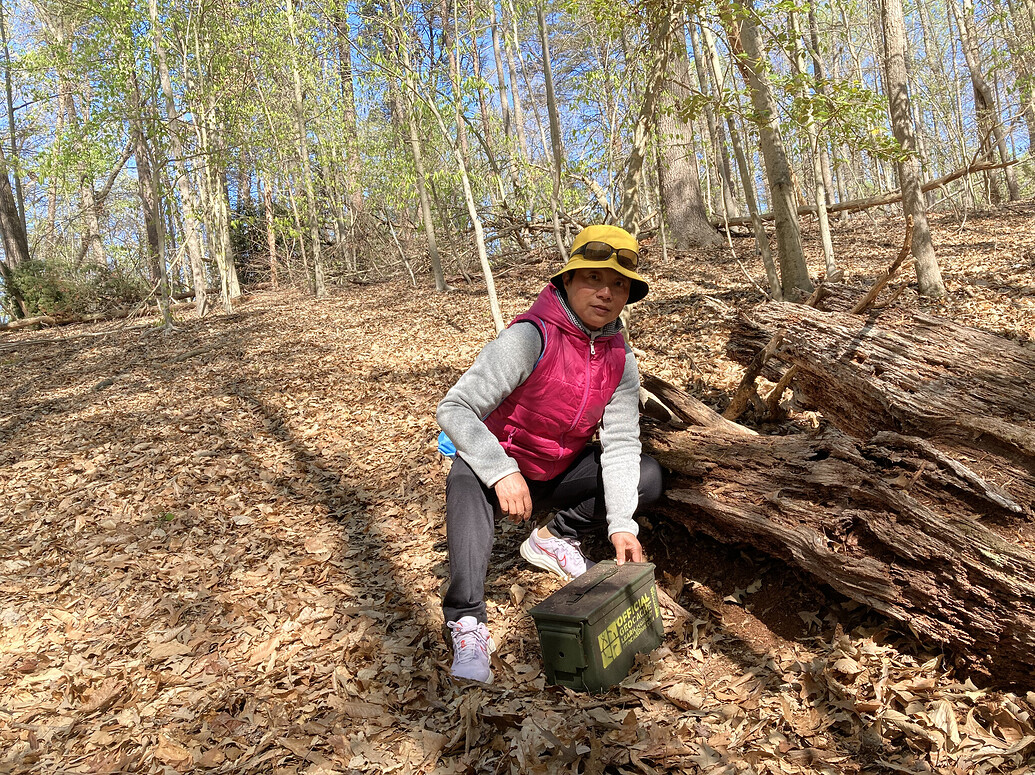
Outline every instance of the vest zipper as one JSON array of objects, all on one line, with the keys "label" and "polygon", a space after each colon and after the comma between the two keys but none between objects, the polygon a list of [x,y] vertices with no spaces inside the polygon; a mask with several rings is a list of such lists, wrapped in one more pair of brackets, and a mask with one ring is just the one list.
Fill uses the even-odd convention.
[{"label": "vest zipper", "polygon": [[590,378],[592,370],[592,360],[595,356],[594,335],[590,333],[590,350],[586,360],[584,381],[585,385],[582,400],[571,425],[569,431],[573,430],[578,426],[587,404],[591,387],[590,382]]}]

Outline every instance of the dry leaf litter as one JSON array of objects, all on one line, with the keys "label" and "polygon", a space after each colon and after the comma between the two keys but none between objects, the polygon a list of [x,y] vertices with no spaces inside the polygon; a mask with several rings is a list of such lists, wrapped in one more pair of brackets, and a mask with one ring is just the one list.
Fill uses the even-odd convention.
[{"label": "dry leaf litter", "polygon": [[[559,582],[522,562],[516,552],[525,530],[501,522],[487,586],[491,630],[498,645],[493,686],[455,686],[448,678],[450,656],[441,638],[440,592],[447,577],[443,492],[447,464],[435,450],[434,405],[493,333],[482,286],[466,286],[446,295],[400,282],[339,288],[326,302],[285,290],[250,294],[234,314],[201,320],[183,312],[172,335],[146,320],[13,333],[0,340],[0,773],[698,773],[1024,773],[1034,771],[1035,694],[978,687],[934,645],[919,643],[904,625],[882,618],[751,550],[721,546],[654,515],[644,514],[642,536],[663,586],[690,614],[686,619],[666,613],[667,639],[618,687],[597,696],[546,686],[530,607],[558,588]],[[717,250],[668,255],[652,244],[648,264],[654,292],[635,312],[633,342],[644,352],[642,368],[690,389],[719,409],[743,371],[724,357],[728,311],[760,301],[761,272],[749,239],[736,241],[737,261]],[[1035,334],[1035,205],[1024,203],[988,214],[935,221],[936,245],[949,289],[948,299],[925,309],[1026,342]],[[835,245],[849,281],[864,289],[898,252],[899,221],[863,218],[837,226]],[[499,273],[498,282],[507,317],[529,305],[552,264],[535,262]],[[896,303],[921,305],[909,289]],[[821,266],[811,233],[811,262]]]}]

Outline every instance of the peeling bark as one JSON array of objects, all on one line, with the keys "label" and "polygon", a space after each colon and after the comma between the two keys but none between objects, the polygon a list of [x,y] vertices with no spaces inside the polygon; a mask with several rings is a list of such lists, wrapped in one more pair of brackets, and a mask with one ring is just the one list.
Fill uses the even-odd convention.
[{"label": "peeling bark", "polygon": [[651,435],[646,444],[663,465],[677,472],[666,493],[669,515],[691,528],[728,543],[745,542],[796,565],[843,594],[905,623],[919,635],[949,645],[964,664],[1001,682],[1030,686],[1035,659],[1035,555],[1030,551],[1035,529],[1024,517],[1019,526],[1013,522],[1025,510],[1008,495],[964,467],[948,461],[923,440],[885,432],[862,444],[834,430],[815,436],[752,437],[691,428],[681,432]]},{"label": "peeling bark", "polygon": [[[782,366],[796,368],[795,395],[824,416],[823,430],[809,435],[769,437],[730,433],[716,426],[649,432],[645,445],[675,474],[667,491],[667,514],[723,542],[745,542],[792,563],[842,593],[908,625],[919,635],[950,646],[959,661],[1001,683],[1031,687],[1035,656],[1035,409],[1030,399],[1035,348],[925,314],[888,310],[881,317],[815,310],[802,305],[770,303],[742,313],[731,328],[730,356],[746,365],[779,334],[780,344],[761,372],[777,380]],[[656,383],[650,390],[664,402],[671,400]],[[707,416],[699,421],[676,411],[678,418],[704,426]],[[844,303],[836,292],[825,303]]]}]

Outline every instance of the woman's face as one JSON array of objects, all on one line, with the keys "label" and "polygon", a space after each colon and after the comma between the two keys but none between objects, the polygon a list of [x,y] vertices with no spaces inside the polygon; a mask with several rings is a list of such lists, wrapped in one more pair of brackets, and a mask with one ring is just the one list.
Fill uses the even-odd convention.
[{"label": "woman's face", "polygon": [[563,277],[563,282],[567,295],[569,305],[589,330],[596,330],[617,319],[629,298],[630,290],[630,280],[613,269],[605,267],[599,269],[591,268],[574,269],[574,274]]}]

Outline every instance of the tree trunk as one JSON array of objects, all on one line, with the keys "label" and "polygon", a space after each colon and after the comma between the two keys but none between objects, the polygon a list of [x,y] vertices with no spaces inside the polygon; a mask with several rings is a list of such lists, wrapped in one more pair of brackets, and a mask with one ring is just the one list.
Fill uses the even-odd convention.
[{"label": "tree trunk", "polygon": [[[950,11],[956,15],[958,29],[965,58],[973,86],[974,104],[981,145],[987,146],[990,152],[993,145],[991,138],[998,149],[1001,161],[1005,163],[1009,157],[1005,135],[993,91],[984,77],[981,67],[981,55],[978,45],[976,28],[974,22],[974,9],[973,0],[963,0],[962,13],[953,0],[948,3]],[[1020,197],[1019,188],[1011,167],[1006,167],[1005,172],[1010,201],[1017,201]]]},{"label": "tree trunk", "polygon": [[[722,123],[717,120],[711,104],[706,104],[705,113],[709,134],[713,147],[716,171],[720,182],[722,203],[726,220],[739,214],[736,201],[733,196],[732,173],[727,152],[726,138]],[[698,84],[702,94],[708,96],[711,92],[704,55],[702,54],[696,22],[691,22],[688,26]]]},{"label": "tree trunk", "polygon": [[905,57],[905,30],[901,0],[880,0],[885,39],[886,85],[894,135],[905,156],[898,163],[899,182],[902,190],[904,213],[913,220],[912,254],[915,260],[920,294],[938,299],[946,294],[934,250],[926,214],[926,207],[921,188],[919,163],[916,157],[915,132],[910,108]]},{"label": "tree trunk", "polygon": [[782,292],[785,298],[799,292],[810,293],[812,288],[802,246],[791,170],[779,130],[777,106],[765,74],[767,66],[761,52],[759,38],[752,19],[751,0],[745,4],[729,1],[721,7],[720,13],[736,63],[748,87],[759,125],[761,145],[772,198],[778,244]]},{"label": "tree trunk", "polygon": [[776,357],[799,368],[795,383],[804,401],[842,430],[864,440],[883,430],[925,437],[959,458],[998,456],[986,464],[998,466],[1000,471],[981,471],[993,478],[1013,479],[1027,493],[1026,503],[1035,503],[1035,405],[1030,400],[1031,375],[1035,373],[1035,350],[997,336],[919,313],[897,321],[889,309],[881,319],[888,327],[883,329],[868,318],[844,313],[826,313],[803,307],[789,308],[774,304],[756,309],[738,319],[731,335],[731,356],[744,363],[780,330],[784,341]]},{"label": "tree trunk", "polygon": [[701,190],[697,160],[692,144],[692,130],[682,118],[680,112],[691,95],[689,86],[690,76],[688,53],[683,32],[684,26],[677,11],[676,24],[671,37],[676,38],[671,45],[670,65],[667,69],[657,125],[660,161],[659,168],[661,208],[671,243],[677,249],[720,245],[723,241],[708,219]]},{"label": "tree trunk", "polygon": [[[826,98],[826,85],[827,77],[823,58],[820,52],[819,31],[815,5],[815,0],[809,0],[808,14],[810,39],[811,43],[810,54],[813,65],[813,75],[816,93],[822,98]],[[823,184],[827,198],[826,205],[830,206],[833,202],[834,183],[831,169],[828,145],[824,142],[819,145],[819,152]]]},{"label": "tree trunk", "polygon": [[[1011,15],[1003,20],[1004,33],[1008,41],[1017,77],[1016,84],[1028,132],[1028,148],[1035,148],[1035,58],[1035,54],[1032,50],[1030,44],[1024,41],[1035,41],[1035,14],[1030,3],[1026,6],[1032,15],[1023,15],[1017,0],[1007,0]],[[1027,36],[1020,32],[1025,29],[1029,30]]]},{"label": "tree trunk", "polygon": [[552,179],[551,208],[555,242],[562,261],[567,260],[567,248],[560,224],[561,190],[561,179],[564,162],[564,152],[552,73],[552,67],[548,41],[548,32],[542,2],[537,7],[537,16],[543,60],[543,74],[545,83],[552,153]]},{"label": "tree trunk", "polygon": [[2,147],[0,147],[0,237],[3,241],[5,257],[0,262],[0,273],[6,290],[15,304],[10,311],[14,318],[23,318],[28,312],[26,303],[19,287],[14,279],[13,269],[29,260],[30,254],[23,220],[19,216],[17,204],[7,173],[7,166]]},{"label": "tree trunk", "polygon": [[[789,14],[789,26],[794,48],[794,55],[793,59],[797,76],[802,84],[801,97],[807,105],[805,120],[808,143],[807,155],[811,162],[813,177],[813,200],[816,206],[818,217],[818,224],[824,259],[826,278],[832,277],[837,269],[834,256],[827,209],[828,198],[824,180],[820,149],[822,145],[811,101],[812,97],[804,85],[807,79],[805,47],[796,12],[792,10]],[[818,83],[813,83],[813,89],[817,88]]]},{"label": "tree trunk", "polygon": [[[9,134],[11,145],[11,153],[9,161],[13,163],[14,173],[14,194],[18,212],[22,225],[22,231],[27,233],[24,198],[18,162],[19,154],[18,150],[17,125],[13,100],[12,69],[7,31],[6,17],[2,2],[0,2],[0,40],[2,40],[5,66],[5,92]],[[4,167],[8,166],[5,162]]]},{"label": "tree trunk", "polygon": [[340,9],[335,16],[338,50],[338,71],[342,101],[342,118],[346,143],[346,158],[345,183],[352,213],[353,223],[361,223],[364,211],[364,199],[361,183],[362,162],[359,150],[358,119],[355,104],[355,92],[351,54],[351,30],[348,14]]},{"label": "tree trunk", "polygon": [[413,74],[410,65],[406,38],[407,34],[393,1],[391,13],[396,16],[395,31],[399,38],[397,47],[400,55],[402,93],[399,98],[408,126],[410,147],[414,162],[415,180],[434,278],[437,292],[443,292],[449,289],[445,280],[438,248],[423,158],[422,144],[415,109],[415,96],[418,92],[414,82]]},{"label": "tree trunk", "polygon": [[512,139],[515,129],[512,122],[511,111],[509,101],[509,95],[507,87],[500,40],[499,21],[496,5],[493,1],[490,13],[491,40],[496,71],[498,88],[497,97],[500,107],[504,135],[508,140]]},{"label": "tree trunk", "polygon": [[131,113],[129,121],[137,169],[138,188],[141,200],[141,210],[145,228],[149,266],[151,270],[151,283],[158,286],[158,299],[163,321],[163,329],[168,330],[173,327],[170,309],[170,287],[167,269],[164,240],[161,200],[143,122],[141,98],[135,64],[126,62],[129,75],[128,91],[131,103]]},{"label": "tree trunk", "polygon": [[[844,313],[826,313],[799,305],[771,303],[743,313],[732,328],[730,347],[736,359],[745,364],[778,333],[783,337],[776,357],[797,367],[796,390],[799,400],[819,410],[833,427],[815,434],[772,437],[737,436],[712,429],[651,433],[645,443],[675,473],[667,491],[672,516],[723,541],[747,542],[795,564],[844,594],[908,624],[916,633],[952,646],[960,659],[1000,681],[1032,687],[1035,648],[1035,409],[1030,400],[1031,373],[1035,373],[1035,350],[993,335],[922,314],[886,310],[879,319]],[[692,422],[656,383],[650,389],[659,400],[675,407],[678,418]]]},{"label": "tree trunk", "polygon": [[198,316],[204,318],[209,308],[205,270],[202,252],[199,226],[197,220],[197,199],[190,183],[188,166],[180,136],[180,121],[175,105],[175,99],[167,62],[167,57],[159,15],[157,0],[149,0],[149,14],[152,32],[152,40],[157,62],[159,78],[164,98],[164,115],[169,144],[177,170],[176,182],[182,206],[183,238],[186,253],[189,259]]},{"label": "tree trunk", "polygon": [[[757,250],[762,260],[771,294],[775,300],[783,300],[783,294],[779,275],[770,249],[769,240],[760,215],[751,173],[738,129],[732,115],[727,115],[727,126],[744,192]],[[710,29],[706,26],[701,26],[709,68],[715,83],[717,95],[722,98],[723,88],[715,41]]]},{"label": "tree trunk", "polygon": [[[233,303],[241,294],[229,237],[228,196],[218,138],[215,98],[210,91],[207,95],[200,76],[193,95],[196,100],[191,109],[199,154],[201,161],[198,168],[199,192],[202,204],[210,255],[214,258],[220,278],[220,295],[226,314],[233,312]],[[208,50],[202,49],[197,26],[194,26],[195,61],[200,63],[208,60]]]},{"label": "tree trunk", "polygon": [[[102,268],[108,267],[100,231],[100,221],[91,172],[83,154],[76,154],[75,172],[80,195],[81,214],[87,224],[76,264],[88,256],[92,265]],[[59,64],[57,68],[58,87],[57,92],[57,104],[66,126],[76,133],[79,129],[80,124],[74,97],[72,81],[65,64]],[[72,49],[66,30],[66,21],[61,8],[47,8],[43,14],[43,18],[55,40],[57,47],[71,54]]]},{"label": "tree trunk", "polygon": [[273,202],[272,184],[259,178],[259,186],[263,201],[270,266],[271,284],[274,289],[279,287],[276,240],[275,221]]},{"label": "tree trunk", "polygon": [[632,145],[626,165],[620,212],[620,220],[623,227],[635,236],[639,230],[639,207],[640,187],[643,175],[643,162],[646,157],[649,132],[656,121],[657,108],[662,98],[666,73],[672,49],[675,24],[675,8],[667,2],[663,2],[650,22],[650,61],[647,68],[647,78],[633,134]]},{"label": "tree trunk", "polygon": [[2,147],[0,147],[0,234],[3,240],[6,263],[12,269],[30,259],[29,247],[23,221],[19,214],[17,203],[10,181],[6,156]]},{"label": "tree trunk", "polygon": [[325,279],[322,255],[318,206],[310,157],[302,90],[301,77],[298,61],[299,47],[294,15],[294,0],[288,0],[286,5],[292,49],[291,58],[291,67],[294,91],[293,96],[293,106],[298,138],[300,169],[305,185],[306,195],[306,208],[314,270],[313,283],[313,293],[318,298],[326,296],[328,292]]},{"label": "tree trunk", "polygon": [[524,114],[520,97],[517,67],[515,63],[515,56],[520,58],[520,46],[518,33],[516,13],[513,2],[508,1],[512,32],[512,42],[505,29],[503,38],[504,52],[507,62],[514,113],[514,125],[518,141],[519,157],[522,163],[527,163],[529,156],[527,137],[524,124]]}]

